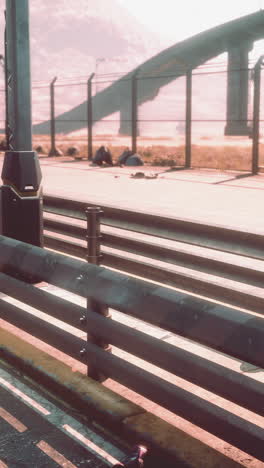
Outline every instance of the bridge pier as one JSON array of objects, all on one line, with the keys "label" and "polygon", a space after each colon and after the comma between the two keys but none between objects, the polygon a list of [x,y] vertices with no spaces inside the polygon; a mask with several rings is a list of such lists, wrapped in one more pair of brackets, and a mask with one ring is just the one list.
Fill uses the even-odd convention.
[{"label": "bridge pier", "polygon": [[[124,80],[121,86],[120,97],[120,120],[119,135],[124,136],[130,136],[134,137],[139,136],[139,128],[137,120],[138,94],[138,83],[136,78],[137,70],[130,80]],[[133,147],[133,141],[132,144]]]},{"label": "bridge pier", "polygon": [[229,48],[228,53],[228,65],[227,88],[227,101],[226,120],[225,135],[232,136],[249,135],[250,131],[248,124],[248,85],[249,81],[248,60],[248,55],[253,46],[252,42],[245,42],[238,46]]},{"label": "bridge pier", "polygon": [[129,99],[127,99],[127,102],[123,102],[122,108],[120,110],[120,120],[119,135],[124,136],[131,136],[132,134],[131,115],[131,103]]}]

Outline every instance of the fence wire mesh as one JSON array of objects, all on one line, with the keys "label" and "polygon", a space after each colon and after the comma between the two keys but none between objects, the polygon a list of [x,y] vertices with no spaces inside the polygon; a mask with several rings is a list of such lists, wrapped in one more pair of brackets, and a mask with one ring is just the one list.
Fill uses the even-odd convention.
[{"label": "fence wire mesh", "polygon": [[[136,150],[146,163],[153,165],[184,167],[186,163],[187,124],[187,84],[186,75],[182,73],[171,75],[161,71],[160,75],[150,76],[141,74],[139,69],[136,79],[136,93],[132,85],[132,73],[124,76],[118,75],[96,75],[91,82],[91,107],[92,145],[93,155],[99,146],[104,145],[109,147],[115,161],[125,148],[132,148],[133,124],[136,129]],[[252,163],[252,133],[254,90],[253,69],[226,70],[209,67],[194,69],[191,76],[191,94],[189,98],[190,140],[191,167],[224,170],[250,171]],[[88,78],[78,79],[58,79],[54,85],[54,103],[56,146],[63,154],[67,154],[69,147],[76,146],[80,157],[87,157],[88,135]],[[51,114],[51,83],[32,83],[32,106],[34,145],[45,154],[49,153],[51,134],[50,118]],[[264,142],[263,137],[264,108],[262,101],[264,84],[262,79],[261,86],[260,117],[259,165],[264,167]],[[5,96],[4,87],[0,90],[0,118],[2,131],[4,135],[5,113]],[[133,123],[133,99],[136,110]]]}]

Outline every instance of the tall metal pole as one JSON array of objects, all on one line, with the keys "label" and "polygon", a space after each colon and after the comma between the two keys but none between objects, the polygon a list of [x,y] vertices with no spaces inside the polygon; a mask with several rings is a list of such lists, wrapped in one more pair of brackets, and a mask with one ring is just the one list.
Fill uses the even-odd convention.
[{"label": "tall metal pole", "polygon": [[189,70],[186,74],[186,109],[185,132],[185,168],[190,168],[191,166],[191,137],[192,115],[192,70]]},{"label": "tall metal pole", "polygon": [[6,48],[7,80],[8,117],[9,131],[9,151],[6,150],[2,173],[3,184],[0,193],[0,230],[1,234],[32,244],[39,246],[43,245],[42,205],[40,184],[41,180],[41,173],[37,154],[32,149],[31,88],[30,65],[29,13],[28,0],[6,0]]},{"label": "tall metal pole", "polygon": [[260,115],[260,104],[261,82],[261,67],[263,63],[264,56],[261,56],[254,68],[254,88],[253,119],[252,140],[253,138],[252,153],[252,174],[255,175],[259,172],[259,137]]},{"label": "tall metal pole", "polygon": [[92,81],[96,73],[92,73],[89,78],[87,84],[87,118],[88,138],[88,161],[90,161],[93,159],[92,140],[92,126],[93,122],[92,107]]}]

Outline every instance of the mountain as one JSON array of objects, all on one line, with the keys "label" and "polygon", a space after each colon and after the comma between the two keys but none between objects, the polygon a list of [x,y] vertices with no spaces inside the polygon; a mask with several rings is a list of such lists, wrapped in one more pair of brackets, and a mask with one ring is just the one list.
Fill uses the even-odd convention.
[{"label": "mountain", "polygon": [[[160,40],[156,35],[148,31],[116,0],[29,0],[30,8],[31,58],[32,80],[48,80],[56,75],[62,77],[76,75],[88,75],[94,71],[96,66],[96,59],[101,58],[105,59],[100,65],[99,73],[122,71],[126,71],[132,68],[161,48]],[[0,0],[0,10],[5,11],[5,0]],[[0,19],[0,26],[3,32],[4,23],[3,13]],[[4,50],[2,42],[1,47],[0,54]],[[151,51],[148,45],[151,44]]]}]

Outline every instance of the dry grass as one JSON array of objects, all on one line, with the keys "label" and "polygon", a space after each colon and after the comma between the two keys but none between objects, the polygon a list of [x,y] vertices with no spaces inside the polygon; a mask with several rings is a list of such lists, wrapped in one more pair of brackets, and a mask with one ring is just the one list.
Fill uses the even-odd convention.
[{"label": "dry grass", "polygon": [[[244,145],[239,142],[229,145],[225,144],[221,145],[218,140],[214,145],[214,139],[204,136],[200,138],[202,144],[192,144],[192,167],[197,168],[206,168],[215,169],[223,171],[228,170],[247,171],[251,169],[252,148],[250,143],[246,139]],[[146,164],[164,166],[180,166],[184,165],[185,157],[185,146],[181,144],[177,146],[168,146],[165,144],[157,144],[157,140],[164,142],[164,137],[152,142],[150,137],[150,144],[144,144],[144,142],[138,142],[138,152]],[[93,153],[103,144],[106,144],[110,150],[113,156],[115,162],[119,156],[127,147],[121,138],[115,141],[111,135],[101,135],[94,138]],[[82,157],[87,158],[87,139],[82,137],[73,139],[71,136],[57,135],[56,140],[57,148],[61,150],[65,156],[69,147],[74,145],[78,147]],[[43,154],[48,154],[50,147],[50,136],[34,136],[34,148],[41,146],[43,150]],[[264,144],[260,143],[260,165],[264,165]],[[124,142],[129,142],[129,139]]]}]

